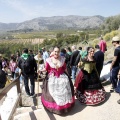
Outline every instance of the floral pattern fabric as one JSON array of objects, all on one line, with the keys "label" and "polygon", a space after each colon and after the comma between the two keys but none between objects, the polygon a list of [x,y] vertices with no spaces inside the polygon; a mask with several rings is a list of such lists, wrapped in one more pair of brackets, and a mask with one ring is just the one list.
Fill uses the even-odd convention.
[{"label": "floral pattern fabric", "polygon": [[76,96],[80,102],[85,104],[88,105],[93,105],[98,104],[105,100],[105,96],[106,94],[104,89],[101,89],[97,90],[85,90],[83,95],[80,91],[77,91]]}]

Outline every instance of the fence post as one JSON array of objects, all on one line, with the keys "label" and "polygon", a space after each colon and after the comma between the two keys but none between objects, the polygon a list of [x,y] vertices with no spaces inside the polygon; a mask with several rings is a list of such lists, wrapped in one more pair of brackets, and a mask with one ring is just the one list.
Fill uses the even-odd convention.
[{"label": "fence post", "polygon": [[17,85],[16,83],[17,87],[17,93],[21,95],[20,96],[19,105],[22,106],[22,99],[21,94],[20,83],[19,76],[17,79]]}]

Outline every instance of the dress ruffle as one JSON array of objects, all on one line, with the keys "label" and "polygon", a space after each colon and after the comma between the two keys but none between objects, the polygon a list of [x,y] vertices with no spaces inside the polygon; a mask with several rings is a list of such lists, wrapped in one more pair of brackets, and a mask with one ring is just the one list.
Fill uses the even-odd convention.
[{"label": "dress ruffle", "polygon": [[43,96],[41,96],[41,100],[43,104],[46,108],[51,108],[55,110],[60,110],[70,108],[72,105],[73,103],[74,105],[75,99],[73,96],[72,101],[71,103],[68,103],[62,106],[57,105],[55,102],[50,102],[45,100]]},{"label": "dress ruffle", "polygon": [[97,90],[85,90],[83,95],[80,91],[77,91],[76,96],[81,103],[88,105],[95,105],[100,103],[104,101],[105,99],[106,94],[104,89],[101,89]]}]

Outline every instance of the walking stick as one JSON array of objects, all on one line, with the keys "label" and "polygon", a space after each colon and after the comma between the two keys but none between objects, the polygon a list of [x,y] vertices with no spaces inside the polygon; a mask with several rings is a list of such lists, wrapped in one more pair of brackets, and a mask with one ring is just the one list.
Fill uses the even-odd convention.
[{"label": "walking stick", "polygon": [[[41,79],[39,78],[40,76],[38,71],[37,74],[38,76],[37,76],[37,82],[38,82],[38,91],[37,91],[38,93],[37,93],[37,109],[38,109],[38,101],[39,99],[38,98],[39,98],[39,80]],[[38,56],[38,70],[39,70],[40,56]],[[39,43],[38,43],[38,53],[39,53]],[[40,42],[40,41],[39,41]]]},{"label": "walking stick", "polygon": [[38,100],[39,96],[39,76],[38,78],[38,88],[37,99],[37,110],[38,108],[38,102],[39,98]]},{"label": "walking stick", "polygon": [[[37,94],[37,110],[38,108],[38,102],[39,98],[38,100],[39,96],[39,75],[40,77],[39,72],[37,72],[37,76],[38,74],[37,78],[38,86],[37,91],[38,89]],[[39,70],[39,65],[40,59],[38,57],[38,68]]]}]

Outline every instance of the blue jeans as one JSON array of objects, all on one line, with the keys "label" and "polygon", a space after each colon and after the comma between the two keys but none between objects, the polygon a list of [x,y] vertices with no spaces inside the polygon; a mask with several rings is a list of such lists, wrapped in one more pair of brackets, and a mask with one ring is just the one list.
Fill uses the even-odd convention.
[{"label": "blue jeans", "polygon": [[22,75],[21,75],[19,79],[20,81],[21,84],[23,80],[24,79]]},{"label": "blue jeans", "polygon": [[[25,90],[28,95],[34,95],[35,84],[34,75],[23,75],[24,84],[25,86]],[[30,89],[31,87],[31,91],[30,93],[29,84],[29,80],[30,79],[31,86]]]},{"label": "blue jeans", "polygon": [[117,93],[120,93],[120,81],[119,79],[117,86],[115,90]]},{"label": "blue jeans", "polygon": [[14,79],[16,79],[19,75],[19,70],[18,66],[15,70]]},{"label": "blue jeans", "polygon": [[72,69],[72,80],[75,80],[76,76],[77,68],[76,66],[72,66],[71,71]]},{"label": "blue jeans", "polygon": [[118,67],[114,67],[110,72],[110,80],[112,84],[112,87],[115,88],[117,87],[117,83],[118,79],[117,77],[119,69],[119,65]]}]

